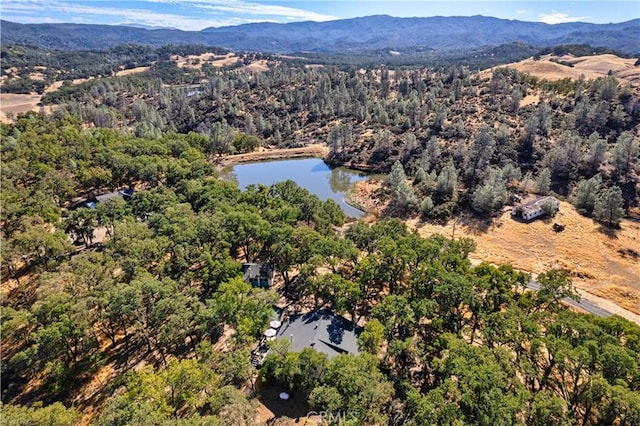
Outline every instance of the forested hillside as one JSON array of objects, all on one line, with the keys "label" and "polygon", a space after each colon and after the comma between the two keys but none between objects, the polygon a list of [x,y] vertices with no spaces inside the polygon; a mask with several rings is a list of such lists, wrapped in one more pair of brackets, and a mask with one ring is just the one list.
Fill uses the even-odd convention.
[{"label": "forested hillside", "polygon": [[[244,54],[227,67],[182,56],[203,54],[199,47],[138,50],[137,59],[118,49],[88,55],[105,65],[82,64],[87,55],[41,54],[37,48],[2,48],[14,65],[2,70],[20,79],[42,65],[67,82],[41,99],[54,110],[48,115],[29,112],[0,125],[2,190],[0,196],[2,300],[1,308],[2,424],[197,425],[287,424],[311,411],[333,413],[351,424],[416,424],[636,425],[640,423],[640,326],[616,316],[603,318],[568,310],[561,299],[576,296],[570,270],[552,269],[538,276],[540,291],[526,290],[531,276],[508,265],[470,264],[474,240],[446,235],[422,238],[401,220],[419,215],[426,221],[442,221],[462,211],[489,221],[516,193],[556,194],[614,231],[621,217],[637,215],[640,90],[611,76],[590,80],[544,81],[506,68],[478,72],[465,67],[338,67],[298,62],[296,58]],[[352,220],[332,201],[323,201],[290,181],[241,190],[219,177],[215,164],[222,156],[264,148],[304,146],[310,143],[327,143],[330,163],[387,174],[380,197],[391,200],[389,209],[375,224]],[[291,313],[326,308],[364,326],[357,343],[360,352],[329,357],[310,347],[294,353],[289,340],[273,340],[262,367],[253,366],[251,356],[278,309]],[[243,280],[243,262],[266,263],[276,268],[276,285],[269,289],[255,288]],[[262,416],[282,390],[292,397],[271,420]],[[150,67],[134,74],[114,76],[125,60]],[[79,82],[66,64],[72,64],[93,79]],[[97,200],[96,195],[128,189],[127,196]]]},{"label": "forested hillside", "polygon": [[120,45],[103,51],[49,51],[26,45],[3,44],[0,48],[0,56],[2,60],[0,67],[3,76],[2,87],[3,93],[15,93],[19,94],[34,92],[42,94],[46,87],[58,81],[69,83],[78,79],[86,79],[112,76],[121,71],[152,65],[158,61],[167,61],[174,55],[196,55],[206,52],[217,55],[223,55],[227,52],[223,49],[198,45],[165,46],[157,48],[152,48],[139,45]]},{"label": "forested hillside", "polygon": [[222,47],[239,52],[293,53],[300,52],[361,54],[372,50],[397,49],[409,54],[429,49],[440,51],[468,51],[487,46],[491,47],[513,43],[522,43],[539,48],[568,43],[580,44],[597,42],[597,46],[620,50],[628,54],[639,54],[637,40],[640,36],[639,19],[619,23],[601,24],[573,22],[554,25],[481,16],[422,17],[404,18],[379,15],[323,22],[257,23],[204,29],[200,31],[184,31],[173,29],[147,29],[123,26],[58,23],[24,24],[2,21],[1,30],[4,43],[28,44],[51,49],[77,50],[90,49],[104,49],[123,44],[138,44],[157,47],[166,45],[203,44]]},{"label": "forested hillside", "polygon": [[[471,266],[466,256],[475,248],[471,240],[421,239],[397,220],[385,220],[373,226],[356,222],[341,239],[333,228],[342,224],[345,217],[333,202],[321,202],[291,182],[241,191],[215,177],[206,159],[207,137],[167,133],[158,139],[140,138],[109,129],[85,129],[74,115],[45,119],[32,113],[3,128],[3,299],[2,312],[3,418],[9,424],[46,418],[59,424],[71,424],[88,412],[96,424],[216,424],[253,424],[260,395],[250,391],[262,381],[289,390],[313,410],[347,411],[359,423],[423,424],[463,422],[467,424],[636,424],[640,418],[639,327],[616,317],[604,319],[569,312],[558,300],[574,292],[566,272],[555,270],[539,277],[543,289],[536,293],[522,291],[529,277],[508,267]],[[367,323],[359,341],[362,355],[343,355],[330,360],[310,349],[294,354],[279,342],[260,371],[257,385],[249,354],[272,315],[272,305],[280,297],[272,291],[252,288],[239,277],[240,260],[272,262],[284,279],[280,293],[297,306],[324,306]],[[129,202],[106,202],[93,209],[72,207],[77,194],[134,183],[138,189]],[[91,241],[95,227],[105,227],[108,237],[102,242]],[[19,408],[17,404],[31,405],[40,400],[44,408]],[[72,246],[65,232],[78,238],[80,246]]]},{"label": "forested hillside", "polygon": [[[637,85],[619,82],[613,75],[591,80],[542,80],[507,68],[475,73],[462,66],[435,69],[422,67],[372,68],[309,66],[286,62],[276,57],[246,56],[232,67],[222,68],[203,63],[199,68],[181,68],[173,61],[159,61],[141,74],[92,80],[75,85],[68,84],[42,97],[45,104],[61,104],[58,114],[72,113],[91,126],[133,129],[134,135],[159,138],[166,131],[182,133],[195,132],[209,140],[208,155],[228,154],[245,149],[242,145],[234,146],[234,133],[238,131],[259,138],[265,146],[296,146],[325,141],[331,149],[330,162],[377,172],[390,172],[392,163],[399,162],[415,184],[400,199],[400,210],[417,211],[426,198],[425,216],[443,219],[460,209],[472,208],[479,213],[497,212],[507,201],[510,191],[547,193],[551,190],[569,198],[580,183],[597,176],[600,183],[594,187],[595,194],[608,187],[615,191],[615,205],[628,211],[638,206],[638,124],[640,120],[640,91]],[[590,215],[595,207],[595,198],[576,203]],[[242,64],[263,63],[260,73]]]}]

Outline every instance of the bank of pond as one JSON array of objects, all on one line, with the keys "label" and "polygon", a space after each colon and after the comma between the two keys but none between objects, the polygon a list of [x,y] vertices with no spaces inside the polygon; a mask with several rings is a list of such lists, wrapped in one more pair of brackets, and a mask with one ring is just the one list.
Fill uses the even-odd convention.
[{"label": "bank of pond", "polygon": [[268,186],[281,181],[292,180],[301,187],[323,200],[332,199],[341,207],[347,216],[358,218],[363,216],[365,212],[346,203],[345,197],[352,185],[367,178],[366,174],[362,172],[344,168],[331,168],[322,159],[315,158],[271,160],[233,165],[223,169],[222,178],[236,182],[240,189],[244,189],[250,185],[262,184]]}]

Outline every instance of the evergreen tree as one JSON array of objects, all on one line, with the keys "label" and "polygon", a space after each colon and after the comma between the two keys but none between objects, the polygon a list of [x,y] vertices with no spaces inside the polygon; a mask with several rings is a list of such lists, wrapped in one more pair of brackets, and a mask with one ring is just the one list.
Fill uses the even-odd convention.
[{"label": "evergreen tree", "polygon": [[639,153],[639,143],[637,138],[630,132],[623,132],[618,138],[614,150],[614,163],[617,173],[626,179],[628,179],[630,172],[634,169],[635,165],[638,161]]},{"label": "evergreen tree", "polygon": [[418,184],[426,181],[427,179],[427,175],[425,171],[422,167],[419,167],[416,172],[414,179],[414,184]]},{"label": "evergreen tree", "polygon": [[589,150],[588,154],[586,158],[586,162],[591,171],[596,172],[602,163],[605,159],[607,149],[607,145],[606,141],[599,137],[599,135],[597,132],[593,132],[588,139]]},{"label": "evergreen tree", "polygon": [[598,174],[590,179],[580,181],[577,185],[573,199],[574,204],[578,210],[588,215],[592,214],[595,207],[596,201],[602,189],[602,177]]},{"label": "evergreen tree", "polygon": [[400,162],[397,161],[392,165],[391,172],[389,175],[388,181],[391,189],[395,191],[402,182],[406,181],[406,176],[404,168]]},{"label": "evergreen tree", "polygon": [[549,193],[551,184],[551,172],[548,168],[544,168],[537,177],[536,182],[536,190],[538,194],[545,195]]},{"label": "evergreen tree", "polygon": [[436,191],[440,194],[444,196],[448,196],[450,198],[453,196],[457,181],[457,171],[453,163],[449,162],[448,164],[443,167],[439,175],[436,182]]},{"label": "evergreen tree", "polygon": [[405,179],[404,181],[399,184],[395,191],[395,195],[396,201],[399,207],[403,208],[405,213],[410,209],[417,205],[417,198],[414,190]]},{"label": "evergreen tree", "polygon": [[601,192],[595,202],[594,209],[594,215],[598,220],[606,221],[609,227],[613,226],[613,224],[617,224],[624,215],[622,191],[619,187],[615,186]]}]

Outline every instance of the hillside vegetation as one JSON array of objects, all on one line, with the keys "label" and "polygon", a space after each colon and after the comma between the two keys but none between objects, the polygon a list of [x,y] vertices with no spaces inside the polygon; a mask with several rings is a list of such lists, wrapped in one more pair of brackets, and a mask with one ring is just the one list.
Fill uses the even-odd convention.
[{"label": "hillside vegetation", "polygon": [[527,59],[507,66],[545,80],[556,81],[569,78],[573,80],[586,79],[595,79],[599,77],[614,76],[620,81],[636,84],[640,84],[640,67],[636,66],[637,58],[624,58],[611,54],[576,56],[570,54],[558,55],[548,54]]},{"label": "hillside vegetation", "polygon": [[360,54],[371,50],[389,49],[409,52],[429,49],[439,51],[465,51],[487,46],[497,46],[512,43],[521,43],[539,48],[558,45],[592,43],[595,39],[599,47],[614,49],[630,54],[639,54],[636,40],[640,39],[639,19],[614,24],[567,23],[552,25],[536,22],[515,21],[482,16],[458,17],[399,18],[381,15],[324,22],[260,23],[205,29],[201,31],[183,31],[171,29],[156,29],[152,30],[123,26],[76,24],[19,24],[2,20],[1,33],[4,43],[28,44],[51,49],[77,50],[110,48],[122,44],[140,44],[148,46],[199,44],[222,47],[236,51],[279,53],[292,53],[299,52]]},{"label": "hillside vegetation", "polygon": [[[282,147],[324,142],[331,148],[329,159],[332,163],[386,173],[397,160],[408,175],[419,177],[411,203],[399,207],[408,210],[417,209],[424,198],[430,197],[433,202],[432,218],[446,218],[459,209],[472,206],[477,190],[492,184],[495,198],[480,200],[480,194],[474,209],[481,213],[497,212],[508,199],[507,194],[519,188],[546,194],[550,189],[563,196],[570,196],[580,181],[599,176],[599,188],[620,187],[624,208],[629,211],[638,206],[637,184],[638,124],[640,117],[639,86],[621,82],[613,76],[546,81],[508,68],[495,69],[489,74],[457,66],[441,69],[414,67],[364,69],[302,66],[273,57],[247,56],[229,68],[203,64],[198,68],[177,66],[175,61],[159,61],[142,73],[93,80],[65,86],[42,97],[43,104],[59,104],[58,114],[73,113],[85,123],[99,127],[130,128],[136,136],[157,137],[168,131],[182,133],[195,132],[209,140],[208,155],[223,155],[246,149],[233,141],[236,131],[257,137],[265,145]],[[594,200],[578,207],[592,215]],[[263,60],[260,70],[245,64]],[[451,185],[437,185],[447,177]]]},{"label": "hillside vegetation", "polygon": [[[272,262],[283,280],[279,291],[294,308],[326,307],[367,324],[359,342],[362,355],[342,355],[331,360],[311,349],[295,354],[278,342],[258,377],[277,388],[290,390],[312,410],[346,411],[360,424],[384,423],[396,418],[414,424],[450,422],[524,424],[635,424],[640,415],[638,361],[640,328],[617,317],[603,318],[571,313],[559,300],[575,293],[564,271],[552,270],[538,277],[543,289],[536,293],[522,291],[529,277],[508,267],[471,266],[467,257],[476,245],[469,239],[423,238],[408,231],[402,221],[386,220],[372,226],[361,223],[351,225],[342,239],[334,230],[345,218],[334,202],[321,202],[291,182],[250,188],[243,192],[214,177],[206,159],[207,139],[197,135],[166,134],[158,140],[139,138],[108,129],[85,129],[74,116],[46,119],[31,113],[2,128],[3,143],[3,303],[2,307],[3,417],[9,424],[46,418],[59,424],[74,424],[79,418],[99,425],[140,423],[253,424],[262,396],[249,391],[256,378],[249,355],[273,315],[271,306],[280,297],[271,290],[254,289],[240,279],[239,260]],[[130,200],[71,209],[75,195],[108,183],[117,186],[136,181],[139,189]],[[109,236],[102,244],[92,241],[95,228],[103,226]],[[65,232],[75,236],[81,246],[72,247]]]},{"label": "hillside vegetation", "polygon": [[[341,67],[297,62],[297,58],[244,54],[231,64],[225,51],[210,52],[171,47],[166,57],[151,48],[135,73],[124,75],[117,54],[107,68],[87,66],[89,80],[62,84],[42,95],[52,114],[26,113],[0,125],[2,263],[1,344],[3,424],[81,424],[236,425],[265,424],[270,412],[281,422],[302,420],[309,411],[343,413],[355,424],[421,424],[632,425],[640,423],[640,326],[616,316],[604,318],[572,312],[561,299],[577,296],[568,265],[543,265],[538,276],[540,291],[525,290],[530,277],[509,265],[471,264],[477,244],[471,238],[420,234],[407,228],[406,219],[440,223],[463,213],[489,226],[515,194],[532,192],[565,198],[614,237],[625,216],[637,215],[640,88],[610,76],[549,81],[503,67],[486,74],[463,67]],[[319,146],[325,144],[329,162],[387,174],[377,195],[385,207],[374,225],[348,219],[334,201],[323,201],[290,181],[241,190],[218,178],[214,163],[232,155],[274,148]],[[292,313],[327,308],[364,326],[356,353],[329,358],[310,347],[295,353],[286,339],[273,341],[263,367],[255,368],[250,359],[277,309]],[[66,67],[55,63],[79,63],[60,52],[36,60],[41,50],[4,50],[25,63],[6,70],[13,80],[50,66],[51,78],[64,78]],[[265,291],[243,282],[242,262],[270,263],[277,271],[277,285]],[[134,190],[128,201],[118,197],[87,205],[97,194],[124,189]],[[272,402],[282,390],[291,393],[291,405],[275,410]]]}]

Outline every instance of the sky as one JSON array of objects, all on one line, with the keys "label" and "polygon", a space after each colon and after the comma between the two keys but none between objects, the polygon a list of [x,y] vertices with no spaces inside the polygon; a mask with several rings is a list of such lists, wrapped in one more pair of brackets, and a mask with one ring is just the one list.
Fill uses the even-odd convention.
[{"label": "sky", "polygon": [[322,1],[299,0],[283,1],[257,0],[150,0],[128,1],[86,0],[0,0],[0,19],[22,23],[56,23],[60,22],[115,25],[131,24],[155,27],[165,27],[194,31],[209,27],[216,27],[256,22],[268,22],[323,21],[381,14],[400,17],[459,16],[481,15],[507,19],[555,24],[570,22],[615,23],[640,18],[640,1],[615,0],[603,1],[585,0],[563,1],[540,1],[498,0],[493,1],[455,0],[446,1],[418,0],[392,1],[368,0],[344,0]]}]

